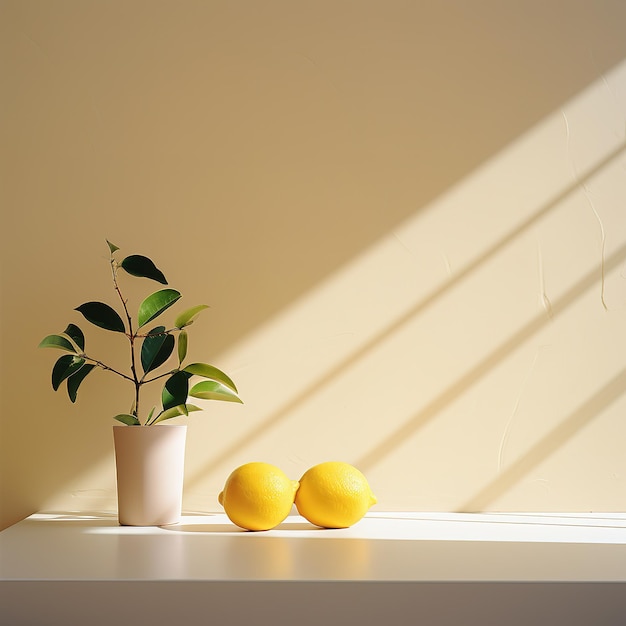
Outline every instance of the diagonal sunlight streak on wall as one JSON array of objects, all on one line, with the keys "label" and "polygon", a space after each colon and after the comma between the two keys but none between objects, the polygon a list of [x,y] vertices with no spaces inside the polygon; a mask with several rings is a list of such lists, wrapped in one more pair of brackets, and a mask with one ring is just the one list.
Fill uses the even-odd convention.
[{"label": "diagonal sunlight streak on wall", "polygon": [[[228,424],[192,425],[222,444],[210,460],[189,468],[186,486],[192,507],[201,509],[208,491],[217,494],[227,473],[239,463],[259,457],[279,465],[295,477],[314,461],[343,457],[367,470],[383,508],[455,510],[496,476],[501,439],[529,362],[532,371],[512,427],[507,453],[514,460],[558,423],[559,416],[570,415],[619,371],[620,360],[613,346],[625,334],[617,316],[626,291],[619,271],[626,258],[623,168],[626,149],[623,113],[626,108],[626,64],[620,65],[460,183],[317,288],[222,356],[246,397],[243,418],[239,412]],[[624,472],[622,457],[605,453],[597,474]],[[544,494],[533,484],[517,497],[536,510]],[[567,457],[553,475],[576,475],[577,468]],[[602,429],[589,440],[589,455],[608,439]],[[576,502],[576,489],[563,488],[561,502]],[[609,311],[602,309],[599,293],[603,279]],[[599,225],[606,235],[605,256],[601,254]]]},{"label": "diagonal sunlight streak on wall", "polygon": [[604,410],[626,393],[626,369],[622,369],[615,377],[610,380],[590,398],[566,417],[551,431],[508,467],[505,471],[459,507],[459,511],[481,511],[489,507],[500,495],[508,490],[553,453],[558,448],[584,428]]},{"label": "diagonal sunlight streak on wall", "polygon": [[[544,326],[563,313],[569,307],[575,305],[577,300],[587,291],[598,284],[598,272],[594,268],[564,295],[552,303],[551,318],[541,313],[520,329],[464,375],[447,388],[443,393],[430,402],[427,407],[408,421],[374,448],[356,461],[357,466],[365,470],[369,470],[389,454],[418,429],[442,411],[444,407],[452,402],[490,372],[500,362],[528,341]],[[603,263],[608,272],[618,267],[626,261],[626,244]]]},{"label": "diagonal sunlight streak on wall", "polygon": [[[239,449],[248,445],[282,420],[287,418],[296,407],[311,398],[316,392],[364,357],[436,301],[446,292],[490,260],[578,189],[626,151],[626,142],[618,146],[597,163],[579,176],[578,180],[565,189],[505,236],[435,289],[416,305],[327,371],[239,439],[223,450],[209,463],[205,465],[197,476],[189,481],[190,486],[204,474],[212,471],[229,458]],[[543,313],[504,346],[476,367],[434,402],[427,414],[435,412],[445,403],[444,398],[453,398],[475,380],[489,370],[491,366],[532,333],[534,329],[549,321]],[[355,462],[365,470],[390,451],[411,427],[410,423],[392,438],[378,445],[375,449]],[[566,306],[572,303],[579,292],[576,288],[558,304],[552,306],[552,315],[556,314]],[[581,289],[585,290],[597,284],[598,274],[594,269],[581,283]],[[604,261],[605,270],[610,270],[625,259],[624,253],[611,260]]]}]

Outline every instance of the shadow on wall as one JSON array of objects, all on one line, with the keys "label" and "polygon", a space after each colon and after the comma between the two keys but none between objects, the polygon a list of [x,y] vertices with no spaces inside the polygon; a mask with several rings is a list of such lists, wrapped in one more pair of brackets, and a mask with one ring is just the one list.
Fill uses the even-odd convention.
[{"label": "shadow on wall", "polygon": [[[260,130],[261,119],[253,112],[244,132],[234,135],[241,151],[236,166],[255,200],[250,204],[247,192],[234,191],[234,205],[222,218],[225,232],[238,232],[235,248],[227,234],[222,242],[212,241],[216,258],[233,258],[232,250],[248,252],[213,283],[221,305],[213,317],[221,331],[211,340],[217,354],[263,323],[408,218],[418,212],[626,56],[626,44],[600,27],[598,15],[588,7],[568,5],[572,21],[564,20],[561,3],[521,4],[486,1],[475,3],[418,3],[413,7],[365,7],[350,26],[343,24],[321,41],[308,41],[309,83],[304,81],[298,86],[312,105],[299,114],[285,110],[279,127]],[[350,52],[342,51],[336,37],[342,37]]]}]

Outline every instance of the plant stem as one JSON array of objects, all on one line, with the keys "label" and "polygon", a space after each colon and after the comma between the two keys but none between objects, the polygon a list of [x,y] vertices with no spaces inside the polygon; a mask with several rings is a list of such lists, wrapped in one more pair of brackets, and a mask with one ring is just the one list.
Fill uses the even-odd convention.
[{"label": "plant stem", "polygon": [[132,378],[126,377],[133,382],[135,390],[135,396],[134,407],[132,413],[139,420],[139,410],[140,388],[142,383],[139,379],[137,374],[135,350],[135,340],[136,336],[133,331],[132,318],[128,310],[127,303],[122,294],[117,281],[117,265],[111,254],[111,264],[113,284],[122,304],[128,323],[128,331],[127,336],[130,342],[131,362],[131,366]]}]

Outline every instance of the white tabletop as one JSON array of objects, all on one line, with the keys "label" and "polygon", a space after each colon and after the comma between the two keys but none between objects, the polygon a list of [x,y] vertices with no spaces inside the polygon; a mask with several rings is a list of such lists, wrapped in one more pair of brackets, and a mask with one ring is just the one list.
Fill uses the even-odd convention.
[{"label": "white tabletop", "polygon": [[337,581],[585,581],[626,582],[626,514],[503,514],[391,513],[373,511],[351,528],[338,530],[320,529],[294,514],[278,527],[266,532],[246,532],[233,525],[224,514],[184,515],[179,525],[152,528],[119,526],[115,514],[40,513],[32,516],[0,533],[0,581]]}]

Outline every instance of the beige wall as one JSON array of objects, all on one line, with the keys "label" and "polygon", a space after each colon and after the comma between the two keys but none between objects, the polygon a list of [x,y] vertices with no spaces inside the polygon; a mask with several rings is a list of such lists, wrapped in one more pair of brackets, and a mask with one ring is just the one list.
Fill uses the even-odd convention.
[{"label": "beige wall", "polygon": [[[205,302],[213,307],[190,329],[192,354],[232,373],[246,402],[244,406],[205,403],[206,412],[189,419],[185,507],[197,511],[220,510],[215,498],[229,472],[242,462],[265,459],[296,478],[313,463],[332,458],[356,463],[370,479],[382,510],[623,510],[626,503],[626,175],[626,4],[607,0],[344,2],[2,0],[1,4],[2,88],[2,297],[1,521],[4,526],[38,509],[74,510],[113,509],[115,502],[111,417],[130,405],[130,389],[102,371],[87,381],[75,406],[49,386],[50,368],[57,354],[36,349],[40,338],[79,320],[71,309],[92,298],[115,302],[109,283],[105,237],[129,253],[144,253],[156,261],[189,305]],[[118,360],[120,346],[98,329],[84,325],[92,349]]]}]

